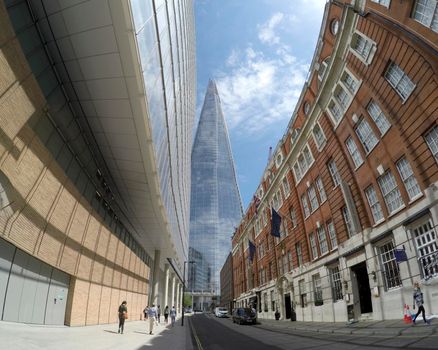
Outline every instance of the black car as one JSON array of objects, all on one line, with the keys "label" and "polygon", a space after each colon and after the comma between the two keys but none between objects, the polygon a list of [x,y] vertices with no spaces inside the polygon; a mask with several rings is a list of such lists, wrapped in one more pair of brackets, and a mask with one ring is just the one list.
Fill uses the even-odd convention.
[{"label": "black car", "polygon": [[256,313],[253,309],[249,308],[237,308],[233,310],[232,317],[233,323],[244,324],[244,323],[249,324],[256,324],[257,322],[257,317]]}]

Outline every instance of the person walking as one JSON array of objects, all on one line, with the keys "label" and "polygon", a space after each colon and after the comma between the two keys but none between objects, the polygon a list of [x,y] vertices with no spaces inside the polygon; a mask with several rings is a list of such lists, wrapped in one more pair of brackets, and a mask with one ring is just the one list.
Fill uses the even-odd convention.
[{"label": "person walking", "polygon": [[146,321],[148,317],[148,313],[149,305],[147,305],[144,309],[143,311],[144,315],[144,321]]},{"label": "person walking", "polygon": [[119,333],[123,334],[124,328],[125,319],[128,317],[127,310],[127,302],[125,301],[123,301],[121,305],[119,307],[118,312],[119,322],[118,333]]},{"label": "person walking", "polygon": [[416,324],[416,320],[420,313],[422,313],[422,315],[423,319],[426,324],[430,324],[430,320],[426,320],[425,314],[423,294],[420,289],[419,282],[415,282],[414,284],[413,301],[413,308],[415,311],[415,305],[419,306],[418,307],[418,311],[412,320],[414,325]]},{"label": "person walking", "polygon": [[168,324],[169,308],[166,304],[166,306],[164,310],[164,314],[165,320],[164,320],[166,325]]},{"label": "person walking", "polygon": [[157,321],[159,325],[160,322],[161,310],[160,305],[158,305],[157,310]]},{"label": "person walking", "polygon": [[172,327],[174,326],[176,317],[176,311],[175,306],[172,306],[172,309],[170,311],[171,323]]},{"label": "person walking", "polygon": [[153,335],[153,330],[157,315],[157,310],[154,304],[148,310],[149,328],[149,334]]}]

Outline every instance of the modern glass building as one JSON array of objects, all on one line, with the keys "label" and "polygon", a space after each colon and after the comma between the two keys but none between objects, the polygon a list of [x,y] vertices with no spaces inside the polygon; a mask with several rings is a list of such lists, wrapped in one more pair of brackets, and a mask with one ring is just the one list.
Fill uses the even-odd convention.
[{"label": "modern glass building", "polygon": [[0,252],[0,307],[2,320],[35,323],[81,325],[113,322],[112,316],[122,300],[128,300],[132,314],[140,314],[146,304],[152,302],[179,306],[183,263],[188,257],[192,131],[195,113],[195,38],[193,4],[191,0],[98,0],[76,1],[34,0],[9,0],[0,2],[0,110]]},{"label": "modern glass building", "polygon": [[220,98],[214,81],[210,81],[207,90],[193,146],[191,167],[192,171],[191,203],[190,218],[190,261],[196,262],[189,268],[189,289],[194,295],[194,308],[207,309],[212,302],[217,303],[220,292],[220,271],[231,249],[231,237],[242,216],[242,206],[236,178],[234,164],[226,125],[221,107]]}]

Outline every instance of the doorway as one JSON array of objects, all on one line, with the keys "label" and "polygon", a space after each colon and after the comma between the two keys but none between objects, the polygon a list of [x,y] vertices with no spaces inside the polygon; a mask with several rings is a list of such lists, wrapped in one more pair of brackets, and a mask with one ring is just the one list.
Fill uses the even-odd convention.
[{"label": "doorway", "polygon": [[351,267],[352,275],[353,288],[354,308],[355,314],[358,316],[363,314],[372,313],[372,303],[368,272],[367,273],[366,261],[358,264]]},{"label": "doorway", "polygon": [[285,317],[286,319],[290,319],[291,317],[292,309],[291,302],[291,298],[289,293],[288,293],[284,295],[285,305]]}]

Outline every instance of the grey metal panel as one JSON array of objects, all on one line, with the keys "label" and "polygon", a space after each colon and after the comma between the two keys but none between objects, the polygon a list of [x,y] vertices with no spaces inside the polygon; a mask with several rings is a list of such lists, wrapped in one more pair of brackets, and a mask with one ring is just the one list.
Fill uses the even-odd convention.
[{"label": "grey metal panel", "polygon": [[47,301],[46,313],[45,318],[45,324],[49,324],[64,325],[65,319],[65,313],[68,291],[70,280],[70,276],[67,274],[55,269],[53,269],[52,277],[48,294]]},{"label": "grey metal panel", "polygon": [[0,238],[0,319],[3,319],[2,314],[5,298],[8,279],[12,263],[13,256],[15,251],[15,247],[11,244]]},{"label": "grey metal panel", "polygon": [[23,266],[26,266],[29,255],[17,249],[14,259],[9,280],[8,289],[6,293],[5,304],[4,309],[3,320],[7,321],[11,321],[18,322],[19,318],[19,314],[25,278],[24,277],[24,270]]}]

